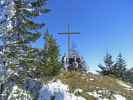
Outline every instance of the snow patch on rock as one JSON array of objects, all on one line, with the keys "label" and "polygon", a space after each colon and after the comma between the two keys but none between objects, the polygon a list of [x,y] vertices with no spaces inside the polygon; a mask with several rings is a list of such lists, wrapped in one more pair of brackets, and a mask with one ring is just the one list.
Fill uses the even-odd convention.
[{"label": "snow patch on rock", "polygon": [[50,99],[59,100],[86,100],[86,99],[80,96],[76,96],[72,93],[69,92],[69,90],[68,85],[63,84],[60,80],[56,80],[58,81],[52,81],[49,83],[43,86],[39,93],[40,93],[39,96],[38,100],[52,100]]}]

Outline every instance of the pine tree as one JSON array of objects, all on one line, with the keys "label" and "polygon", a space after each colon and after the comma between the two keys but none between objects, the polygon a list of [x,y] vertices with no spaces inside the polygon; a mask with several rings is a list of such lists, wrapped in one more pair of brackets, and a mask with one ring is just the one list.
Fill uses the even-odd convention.
[{"label": "pine tree", "polygon": [[112,59],[112,56],[111,55],[107,53],[105,57],[104,58],[104,62],[105,66],[104,66],[101,64],[97,66],[101,69],[101,71],[97,71],[104,75],[108,75],[113,73],[113,67],[114,63]]},{"label": "pine tree", "polygon": [[117,58],[116,62],[114,66],[114,73],[117,77],[122,78],[123,78],[125,73],[126,73],[126,62],[122,56],[122,54],[120,53]]},{"label": "pine tree", "polygon": [[131,69],[128,69],[124,75],[124,79],[123,77],[124,81],[126,81],[132,83],[133,83],[133,68],[129,68]]},{"label": "pine tree", "polygon": [[52,35],[48,33],[46,33],[44,37],[45,41],[45,45],[43,50],[42,51],[42,57],[40,66],[37,68],[37,72],[39,72],[38,75],[40,72],[41,78],[42,76],[45,77],[51,77],[57,75],[59,73],[62,66],[62,65],[59,58],[60,56],[59,51],[59,47],[56,41]]},{"label": "pine tree", "polygon": [[0,95],[0,99],[4,100],[2,99],[6,100],[7,96],[8,92],[9,94],[9,89],[6,85],[6,84],[8,80],[9,76],[7,72],[7,61],[6,57],[7,58],[5,54],[6,49],[7,39],[6,37],[8,36],[7,32],[12,29],[11,22],[11,18],[12,18],[14,14],[12,5],[14,4],[10,2],[12,1],[10,0],[1,0],[0,3],[0,13],[1,11],[0,16],[0,79],[1,77],[0,86],[0,94],[4,94],[5,95]]},{"label": "pine tree", "polygon": [[[26,78],[31,73],[34,66],[33,66],[35,62],[35,54],[34,54],[36,50],[33,49],[30,44],[33,42],[35,42],[40,36],[41,35],[39,31],[38,30],[42,28],[44,25],[42,22],[41,24],[33,21],[33,19],[34,19],[39,16],[48,12],[49,11],[45,6],[47,0],[0,0],[0,12],[1,10],[0,17],[0,43],[2,50],[1,49],[2,52],[1,57],[3,62],[2,63],[4,62],[4,68],[6,68],[6,75],[4,80],[2,81],[4,82],[0,82],[0,92],[3,93],[4,93],[4,95],[0,95],[0,99],[5,100],[7,99],[9,94],[12,87],[10,83],[9,82],[22,84]],[[12,73],[8,73],[8,70],[11,70]]]},{"label": "pine tree", "polygon": [[2,22],[7,22],[6,32],[1,31],[2,33],[1,37],[1,41],[3,41],[4,50],[4,54],[6,61],[6,65],[15,73],[19,74],[19,76],[18,78],[23,81],[24,78],[31,72],[33,68],[32,69],[35,60],[33,56],[34,56],[34,51],[30,44],[33,42],[35,42],[40,36],[41,35],[39,31],[38,30],[42,28],[44,25],[42,22],[41,24],[33,21],[33,19],[46,13],[50,10],[46,9],[45,5],[47,1],[48,0],[5,0],[7,1],[3,4],[3,8],[5,6],[7,14],[4,16],[11,16],[9,17]]}]

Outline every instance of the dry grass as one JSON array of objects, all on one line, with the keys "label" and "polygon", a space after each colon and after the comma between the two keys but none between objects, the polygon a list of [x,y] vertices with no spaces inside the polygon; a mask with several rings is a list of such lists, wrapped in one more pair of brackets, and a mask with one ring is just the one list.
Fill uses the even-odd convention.
[{"label": "dry grass", "polygon": [[[84,92],[84,94],[81,95],[87,96],[88,95],[84,95],[86,92],[90,92],[96,90],[106,89],[114,92],[120,93],[122,95],[127,97],[128,99],[129,100],[133,100],[133,91],[129,91],[127,90],[117,82],[118,80],[114,78],[107,76],[105,76],[95,75],[91,73],[85,74],[78,72],[66,72],[62,73],[58,76],[55,78],[62,80],[63,83],[68,84],[71,91],[72,93],[75,89],[79,88],[83,90]],[[94,98],[91,96],[86,97],[88,98]],[[95,100],[93,99],[87,99],[90,100]],[[95,80],[90,80],[90,79],[94,79]]]}]

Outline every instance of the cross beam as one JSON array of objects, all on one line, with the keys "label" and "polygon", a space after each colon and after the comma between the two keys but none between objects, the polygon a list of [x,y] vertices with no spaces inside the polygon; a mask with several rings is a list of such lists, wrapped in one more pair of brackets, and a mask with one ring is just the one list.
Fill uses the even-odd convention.
[{"label": "cross beam", "polygon": [[68,57],[69,59],[71,48],[71,35],[80,34],[79,32],[70,32],[70,25],[68,25],[68,32],[64,32],[60,33],[57,34],[63,35],[67,35],[68,39],[67,40],[68,52]]}]

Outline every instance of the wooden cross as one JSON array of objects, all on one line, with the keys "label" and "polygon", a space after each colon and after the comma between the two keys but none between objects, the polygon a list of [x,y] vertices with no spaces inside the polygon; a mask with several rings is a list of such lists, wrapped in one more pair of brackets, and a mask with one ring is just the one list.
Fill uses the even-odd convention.
[{"label": "wooden cross", "polygon": [[71,45],[71,35],[80,34],[79,32],[70,32],[70,25],[68,25],[68,32],[63,32],[58,34],[63,35],[67,35],[68,39],[67,40],[68,52],[68,59],[70,57]]}]

